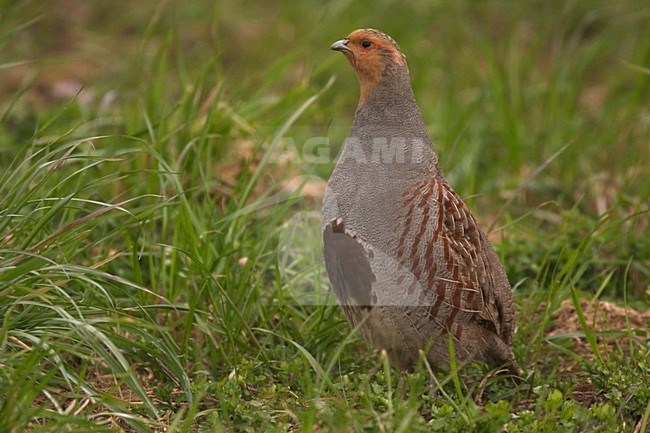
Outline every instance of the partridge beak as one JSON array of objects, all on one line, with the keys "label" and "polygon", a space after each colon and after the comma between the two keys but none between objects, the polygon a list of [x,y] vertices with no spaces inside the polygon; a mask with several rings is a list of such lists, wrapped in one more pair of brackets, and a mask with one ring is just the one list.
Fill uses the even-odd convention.
[{"label": "partridge beak", "polygon": [[339,51],[343,52],[352,51],[347,46],[350,40],[346,39],[342,39],[342,40],[337,41],[330,46],[331,50]]}]

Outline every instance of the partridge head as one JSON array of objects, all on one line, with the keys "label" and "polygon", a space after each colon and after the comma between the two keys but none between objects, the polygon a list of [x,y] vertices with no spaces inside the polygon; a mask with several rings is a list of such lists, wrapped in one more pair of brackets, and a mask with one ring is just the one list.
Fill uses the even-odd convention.
[{"label": "partridge head", "polygon": [[450,339],[457,361],[479,360],[494,366],[505,366],[516,374],[518,370],[511,348],[514,325],[514,308],[510,286],[503,268],[486,235],[464,202],[452,189],[441,170],[412,91],[406,59],[395,40],[377,30],[360,28],[332,45],[331,49],[342,52],[352,66],[360,83],[360,97],[351,130],[326,190],[322,214],[323,247],[327,271],[341,309],[352,326],[359,328],[365,340],[373,347],[385,349],[396,366],[403,369],[411,367],[422,351],[430,363],[439,368],[448,368]]}]

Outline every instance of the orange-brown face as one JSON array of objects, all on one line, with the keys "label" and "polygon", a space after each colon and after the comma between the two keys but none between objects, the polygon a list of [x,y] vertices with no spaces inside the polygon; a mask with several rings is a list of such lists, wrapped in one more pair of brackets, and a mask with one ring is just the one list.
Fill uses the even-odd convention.
[{"label": "orange-brown face", "polygon": [[405,58],[397,45],[393,39],[379,31],[372,29],[360,29],[353,32],[345,38],[334,43],[331,47],[332,50],[341,51],[352,65],[360,81],[361,87],[361,97],[363,101],[368,93],[380,80],[386,67],[390,64],[396,64],[406,68]]}]

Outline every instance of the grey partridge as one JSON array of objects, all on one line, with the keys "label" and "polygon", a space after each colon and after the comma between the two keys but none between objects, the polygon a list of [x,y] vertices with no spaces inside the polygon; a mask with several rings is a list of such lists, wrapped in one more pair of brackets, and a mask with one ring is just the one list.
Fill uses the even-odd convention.
[{"label": "grey partridge", "polygon": [[442,172],[413,94],[405,57],[393,39],[375,29],[360,29],[332,45],[330,49],[342,52],[353,67],[360,82],[360,97],[352,128],[326,189],[322,215],[323,247],[327,272],[339,304],[351,326],[358,327],[369,345],[386,350],[391,361],[400,369],[410,369],[423,350],[430,364],[440,369],[449,369],[449,340],[453,341],[455,359],[460,362],[475,360],[485,362],[494,367],[504,366],[517,375],[518,368],[511,349],[515,314],[511,290],[506,274],[486,235],[461,198],[454,192]]}]

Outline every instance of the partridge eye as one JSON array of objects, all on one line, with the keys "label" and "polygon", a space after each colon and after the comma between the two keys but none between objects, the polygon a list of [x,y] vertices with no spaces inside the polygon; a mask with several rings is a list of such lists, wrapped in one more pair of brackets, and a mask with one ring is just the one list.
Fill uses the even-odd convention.
[{"label": "partridge eye", "polygon": [[364,48],[368,48],[373,44],[370,41],[366,40],[365,40],[361,42],[361,46]]}]

